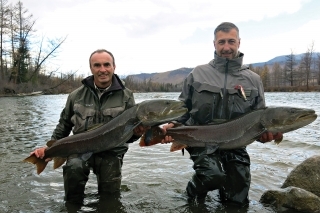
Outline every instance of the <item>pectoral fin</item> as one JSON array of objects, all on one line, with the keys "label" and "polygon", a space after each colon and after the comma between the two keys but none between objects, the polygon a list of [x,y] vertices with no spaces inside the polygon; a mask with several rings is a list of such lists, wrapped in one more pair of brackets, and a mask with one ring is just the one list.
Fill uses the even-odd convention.
[{"label": "pectoral fin", "polygon": [[93,153],[91,152],[83,154],[82,153],[81,158],[82,160],[86,161],[91,157]]},{"label": "pectoral fin", "polygon": [[172,152],[176,151],[181,150],[188,147],[187,145],[177,142],[172,142],[172,144],[170,148],[170,152]]},{"label": "pectoral fin", "polygon": [[56,157],[52,160],[54,161],[53,167],[54,169],[58,168],[65,163],[66,159],[67,158]]},{"label": "pectoral fin", "polygon": [[278,144],[283,140],[283,136],[280,138],[275,140],[274,142],[277,144]]},{"label": "pectoral fin", "polygon": [[161,143],[161,142],[164,137],[162,130],[160,127],[156,126],[157,127],[152,127],[151,129],[147,130],[145,134],[140,138],[140,141],[139,145],[142,146],[151,146],[156,144]]}]

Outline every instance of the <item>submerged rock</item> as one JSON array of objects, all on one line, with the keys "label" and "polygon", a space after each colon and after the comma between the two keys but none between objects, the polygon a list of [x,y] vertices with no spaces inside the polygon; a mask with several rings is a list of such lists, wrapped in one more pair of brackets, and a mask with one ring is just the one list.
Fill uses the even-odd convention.
[{"label": "submerged rock", "polygon": [[320,156],[314,156],[307,159],[300,164],[294,169],[291,172],[281,187],[281,188],[285,188],[289,186],[293,186],[301,188],[311,192],[316,195],[320,197]]},{"label": "submerged rock", "polygon": [[276,190],[270,190],[265,192],[262,196],[260,200],[261,203],[268,204],[272,205],[277,211],[278,212],[285,211],[289,209],[293,209],[300,212],[313,213],[320,213],[320,198],[314,194],[310,192],[300,188],[294,187],[287,187],[287,188]]},{"label": "submerged rock", "polygon": [[291,172],[281,187],[281,189],[275,190],[269,190],[265,192],[262,196],[260,200],[261,203],[270,205],[274,207],[277,212],[283,212],[292,209],[300,212],[313,213],[320,213],[320,156],[314,156],[307,159],[300,164],[294,169]]}]

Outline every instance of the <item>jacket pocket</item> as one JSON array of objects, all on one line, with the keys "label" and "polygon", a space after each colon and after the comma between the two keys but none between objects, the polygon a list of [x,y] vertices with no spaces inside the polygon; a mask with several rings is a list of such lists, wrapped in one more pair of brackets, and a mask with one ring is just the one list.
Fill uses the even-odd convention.
[{"label": "jacket pocket", "polygon": [[74,107],[74,114],[71,119],[71,120],[74,125],[73,133],[77,133],[89,130],[87,129],[89,128],[96,123],[96,114],[97,114],[95,109],[81,105],[82,104],[75,104]]},{"label": "jacket pocket", "polygon": [[244,90],[244,95],[239,92],[238,91],[233,89],[228,91],[229,96],[228,98],[229,106],[228,111],[229,109],[229,119],[232,119],[249,112],[255,109],[257,104],[257,100],[259,95],[258,90],[250,89],[248,89]]},{"label": "jacket pocket", "polygon": [[192,118],[195,122],[195,124],[197,124],[201,125],[210,123],[217,116],[219,109],[218,107],[221,103],[221,88],[204,83],[196,82],[195,81],[192,85],[194,89],[192,97],[192,109],[190,112]]},{"label": "jacket pocket", "polygon": [[103,110],[102,111],[103,119],[102,123],[108,122],[122,113],[125,109],[125,107],[124,106],[120,106],[118,107],[107,108]]}]

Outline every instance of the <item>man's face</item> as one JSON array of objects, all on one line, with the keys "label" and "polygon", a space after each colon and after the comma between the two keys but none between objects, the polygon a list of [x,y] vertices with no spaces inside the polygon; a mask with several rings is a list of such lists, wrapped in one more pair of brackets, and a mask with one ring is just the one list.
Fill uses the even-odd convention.
[{"label": "man's face", "polygon": [[102,53],[97,53],[93,54],[90,60],[90,68],[92,73],[94,77],[94,81],[97,86],[101,88],[105,88],[109,86],[110,85],[112,81],[112,77],[115,70],[115,66],[113,64],[113,60],[111,56],[107,53],[105,52],[100,52]]},{"label": "man's face", "polygon": [[238,38],[238,34],[236,30],[237,29],[232,29],[228,32],[218,31],[216,34],[216,36],[214,42],[215,49],[218,56],[230,59],[232,59],[236,57],[240,44],[240,38]]}]

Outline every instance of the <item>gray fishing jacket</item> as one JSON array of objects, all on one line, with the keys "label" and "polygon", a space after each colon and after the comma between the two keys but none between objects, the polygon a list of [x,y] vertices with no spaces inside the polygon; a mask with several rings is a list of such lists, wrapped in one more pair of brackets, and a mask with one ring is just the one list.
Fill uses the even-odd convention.
[{"label": "gray fishing jacket", "polygon": [[[99,99],[96,89],[94,85],[93,76],[90,76],[82,80],[83,85],[69,94],[64,108],[61,113],[58,125],[56,127],[51,138],[57,140],[69,136],[70,133],[77,134],[88,130],[96,124],[102,123],[106,123],[120,114],[125,110],[135,105],[135,102],[132,91],[125,87],[125,86],[115,73],[112,79],[112,85]],[[134,142],[132,141],[138,138],[133,136],[128,142]],[[126,143],[123,148],[127,149]]]},{"label": "gray fishing jacket", "polygon": [[[180,118],[178,121],[187,125],[203,125],[211,123],[218,123],[235,118],[243,114],[259,108],[265,107],[264,90],[262,82],[259,76],[248,68],[248,66],[242,64],[244,54],[240,52],[239,57],[232,59],[228,59],[220,57],[216,54],[213,60],[206,64],[195,67],[184,81],[182,91],[179,97],[179,100],[184,101],[189,112]],[[243,88],[244,93],[241,92],[241,88]]]}]

